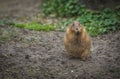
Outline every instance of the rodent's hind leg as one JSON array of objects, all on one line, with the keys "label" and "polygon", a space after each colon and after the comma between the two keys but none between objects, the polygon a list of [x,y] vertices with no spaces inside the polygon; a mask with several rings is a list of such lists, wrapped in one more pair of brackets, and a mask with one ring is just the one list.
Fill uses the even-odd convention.
[{"label": "rodent's hind leg", "polygon": [[83,61],[87,60],[87,59],[89,55],[90,50],[88,49],[87,49],[81,54],[81,58]]}]

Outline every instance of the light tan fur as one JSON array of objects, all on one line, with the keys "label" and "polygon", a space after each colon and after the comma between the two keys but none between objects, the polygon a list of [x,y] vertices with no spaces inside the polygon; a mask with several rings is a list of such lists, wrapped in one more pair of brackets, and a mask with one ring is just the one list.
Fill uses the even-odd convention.
[{"label": "light tan fur", "polygon": [[64,44],[67,51],[67,54],[72,57],[79,57],[83,60],[86,60],[88,57],[90,52],[91,44],[91,39],[84,26],[82,25],[77,21],[76,21],[74,22],[73,23],[73,24],[69,26],[68,27],[65,34],[64,39]]}]

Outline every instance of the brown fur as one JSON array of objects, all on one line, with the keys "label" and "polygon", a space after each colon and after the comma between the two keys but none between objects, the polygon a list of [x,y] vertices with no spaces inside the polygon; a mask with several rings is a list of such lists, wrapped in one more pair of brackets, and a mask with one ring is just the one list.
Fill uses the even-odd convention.
[{"label": "brown fur", "polygon": [[67,51],[67,54],[70,56],[75,57],[79,57],[83,59],[81,60],[86,60],[88,57],[90,52],[91,44],[91,38],[90,37],[86,31],[85,27],[82,25],[77,21],[76,20],[73,24],[68,27],[66,33],[64,37],[64,44]]}]

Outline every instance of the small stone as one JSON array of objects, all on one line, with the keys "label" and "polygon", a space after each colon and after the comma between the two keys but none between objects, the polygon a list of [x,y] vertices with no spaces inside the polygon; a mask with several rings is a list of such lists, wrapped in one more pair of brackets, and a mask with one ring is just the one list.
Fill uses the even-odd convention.
[{"label": "small stone", "polygon": [[72,73],[75,71],[71,70]]}]

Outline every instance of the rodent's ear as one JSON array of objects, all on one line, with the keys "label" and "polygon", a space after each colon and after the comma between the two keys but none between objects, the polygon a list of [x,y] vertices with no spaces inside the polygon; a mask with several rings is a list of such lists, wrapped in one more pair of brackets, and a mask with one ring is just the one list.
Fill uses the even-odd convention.
[{"label": "rodent's ear", "polygon": [[71,24],[70,25],[71,29],[74,29],[74,23],[73,23]]}]

